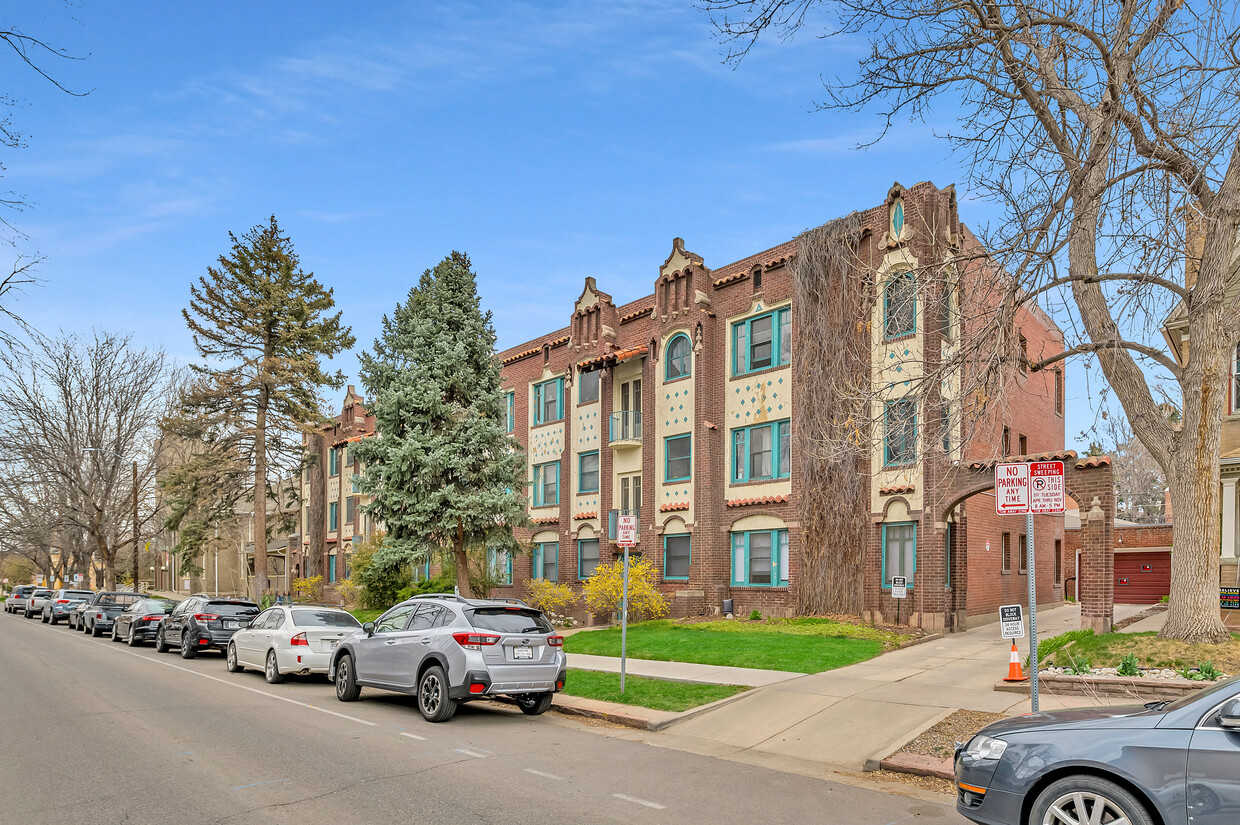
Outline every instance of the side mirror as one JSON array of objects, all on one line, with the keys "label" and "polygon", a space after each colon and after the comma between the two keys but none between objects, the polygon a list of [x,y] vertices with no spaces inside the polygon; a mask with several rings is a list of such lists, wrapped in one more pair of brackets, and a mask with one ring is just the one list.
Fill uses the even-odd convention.
[{"label": "side mirror", "polygon": [[374,635],[375,629],[375,622],[367,622],[363,624],[362,628],[366,633],[368,637]]},{"label": "side mirror", "polygon": [[1234,699],[1224,706],[1219,715],[1219,723],[1221,727],[1236,730],[1240,730],[1240,698]]}]

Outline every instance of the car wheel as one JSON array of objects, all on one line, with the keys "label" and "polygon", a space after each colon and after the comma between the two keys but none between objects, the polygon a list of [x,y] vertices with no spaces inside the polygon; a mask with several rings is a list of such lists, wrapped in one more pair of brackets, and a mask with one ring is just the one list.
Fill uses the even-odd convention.
[{"label": "car wheel", "polygon": [[114,623],[112,628],[110,637],[112,642],[120,642],[119,629],[118,624]]},{"label": "car wheel", "polygon": [[267,654],[265,669],[264,673],[266,681],[270,684],[278,684],[283,682],[284,678],[280,673],[278,667],[278,662],[275,651],[271,650]]},{"label": "car wheel", "polygon": [[162,628],[160,628],[157,632],[155,643],[155,651],[160,654],[168,652],[170,648],[165,640]]},{"label": "car wheel", "polygon": [[95,638],[102,636],[103,631],[99,628],[97,622],[92,622],[90,626],[90,635]]},{"label": "car wheel", "polygon": [[129,647],[138,647],[141,643],[137,636],[134,626],[130,625],[126,641]]},{"label": "car wheel", "polygon": [[417,698],[418,709],[425,720],[434,723],[450,721],[456,710],[458,702],[448,696],[448,686],[446,674],[440,665],[432,665],[423,674],[419,682]]},{"label": "car wheel", "polygon": [[514,697],[518,706],[524,714],[534,716],[543,714],[552,706],[553,692],[520,694]]},{"label": "car wheel", "polygon": [[54,613],[49,618],[49,623],[53,626],[57,625],[58,619]]},{"label": "car wheel", "polygon": [[230,642],[226,651],[226,669],[232,673],[238,673],[243,672],[245,668],[239,663],[236,650],[235,644]]},{"label": "car wheel", "polygon": [[192,643],[190,636],[183,631],[180,646],[180,654],[183,659],[192,659],[196,657],[197,650]]},{"label": "car wheel", "polygon": [[357,700],[360,695],[361,688],[357,683],[351,655],[345,653],[338,661],[335,668],[335,679],[336,693],[338,700],[348,702]]},{"label": "car wheel", "polygon": [[44,611],[41,616],[42,623],[49,623],[50,617],[48,613]]},{"label": "car wheel", "polygon": [[1131,793],[1113,782],[1094,776],[1067,776],[1050,784],[1039,794],[1032,807],[1028,821],[1029,825],[1058,825],[1064,822],[1096,823],[1125,822],[1131,825],[1152,825],[1152,820],[1145,808]]}]

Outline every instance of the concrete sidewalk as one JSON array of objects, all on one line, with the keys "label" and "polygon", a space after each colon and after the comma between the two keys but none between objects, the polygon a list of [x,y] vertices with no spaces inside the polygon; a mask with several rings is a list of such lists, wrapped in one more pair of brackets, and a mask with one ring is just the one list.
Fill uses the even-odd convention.
[{"label": "concrete sidewalk", "polygon": [[[964,709],[1013,714],[1029,708],[1029,698],[994,690],[994,684],[1007,673],[1011,643],[1000,638],[997,623],[888,653],[873,660],[827,672],[790,679],[759,688],[722,707],[671,725],[650,743],[747,762],[768,763],[789,762],[812,766],[812,770],[862,770],[869,760],[884,757],[955,710]],[[1046,638],[1080,626],[1079,607],[1070,605],[1039,612],[1039,638]],[[1089,704],[1095,701],[1079,696],[1058,697],[1042,692],[1041,708],[1051,709]],[[1117,622],[1140,611],[1142,606],[1115,606]],[[1027,638],[1019,643],[1021,657],[1027,656]]]},{"label": "concrete sidewalk", "polygon": [[[628,658],[626,665],[626,674],[686,682],[763,687],[801,677],[806,674],[791,672]],[[569,668],[616,673],[620,672],[620,659],[615,657],[568,653],[567,658]]]}]

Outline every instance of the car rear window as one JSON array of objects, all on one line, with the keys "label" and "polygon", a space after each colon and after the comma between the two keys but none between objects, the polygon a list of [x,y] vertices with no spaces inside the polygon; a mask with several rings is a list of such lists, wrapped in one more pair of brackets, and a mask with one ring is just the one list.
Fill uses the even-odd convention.
[{"label": "car rear window", "polygon": [[539,611],[526,608],[490,607],[474,608],[470,616],[471,624],[476,628],[502,633],[550,633],[554,631],[550,624]]},{"label": "car rear window", "polygon": [[133,604],[141,598],[131,594],[105,594],[98,600],[97,604],[109,606],[122,606],[127,607]]},{"label": "car rear window", "polygon": [[304,627],[360,628],[361,624],[356,618],[347,612],[335,610],[324,610],[294,609],[292,613],[294,626]]},{"label": "car rear window", "polygon": [[91,598],[94,594],[90,591],[66,591],[62,596],[69,598]]},{"label": "car rear window", "polygon": [[255,615],[260,612],[258,607],[251,604],[228,602],[210,602],[205,605],[204,610],[226,617],[249,616]]}]

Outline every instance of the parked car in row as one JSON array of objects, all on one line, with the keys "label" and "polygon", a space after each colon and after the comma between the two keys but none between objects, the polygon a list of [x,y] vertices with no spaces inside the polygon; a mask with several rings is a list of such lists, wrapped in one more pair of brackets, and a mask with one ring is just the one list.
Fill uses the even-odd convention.
[{"label": "parked car in row", "polygon": [[126,591],[102,591],[95,594],[91,600],[73,610],[70,615],[70,627],[78,629],[97,637],[111,630],[116,617],[138,600],[146,598],[145,594]]},{"label": "parked car in row", "polygon": [[26,602],[24,609],[24,616],[28,619],[41,615],[44,607],[51,596],[52,590],[48,588],[39,588],[31,592]]},{"label": "parked car in row", "polygon": [[1072,823],[1145,825],[1189,822],[1195,825],[1233,825],[1240,821],[1240,679],[1234,678],[1175,700],[1128,706],[1096,707],[1027,714],[993,723],[955,751],[958,812],[972,821],[989,825],[1065,825]]},{"label": "parked car in row", "polygon": [[155,639],[155,650],[161,654],[175,647],[179,648],[182,658],[193,659],[199,651],[213,649],[224,651],[235,632],[240,628],[241,620],[252,619],[260,612],[259,606],[252,601],[196,595],[183,600],[160,624]]},{"label": "parked car in row", "polygon": [[34,585],[19,585],[13,588],[4,604],[5,611],[11,614],[20,612],[24,613],[25,607],[31,593],[40,588]]},{"label": "parked car in row", "polygon": [[334,680],[339,701],[355,701],[365,685],[415,695],[419,711],[428,722],[449,721],[462,701],[510,694],[524,713],[537,716],[550,708],[554,692],[564,689],[567,669],[562,640],[541,611],[520,603],[495,600],[470,600],[449,593],[415,597],[391,608],[374,623],[366,623],[361,631],[342,639],[332,657],[329,677]]},{"label": "parked car in row", "polygon": [[293,604],[273,606],[251,620],[243,619],[227,645],[226,664],[229,672],[240,672],[249,667],[262,670],[267,682],[274,684],[281,682],[287,673],[310,674],[326,674],[330,665],[331,656],[342,639],[361,628],[361,624],[351,613],[336,607]]},{"label": "parked car in row", "polygon": [[43,622],[55,625],[62,619],[66,619],[75,606],[87,602],[94,596],[94,592],[89,590],[60,589],[53,592],[50,598],[45,602],[41,612]]},{"label": "parked car in row", "polygon": [[137,600],[117,616],[112,626],[111,641],[125,641],[132,647],[140,645],[149,639],[154,639],[158,631],[159,624],[176,608],[177,602],[170,600],[150,597]]}]

